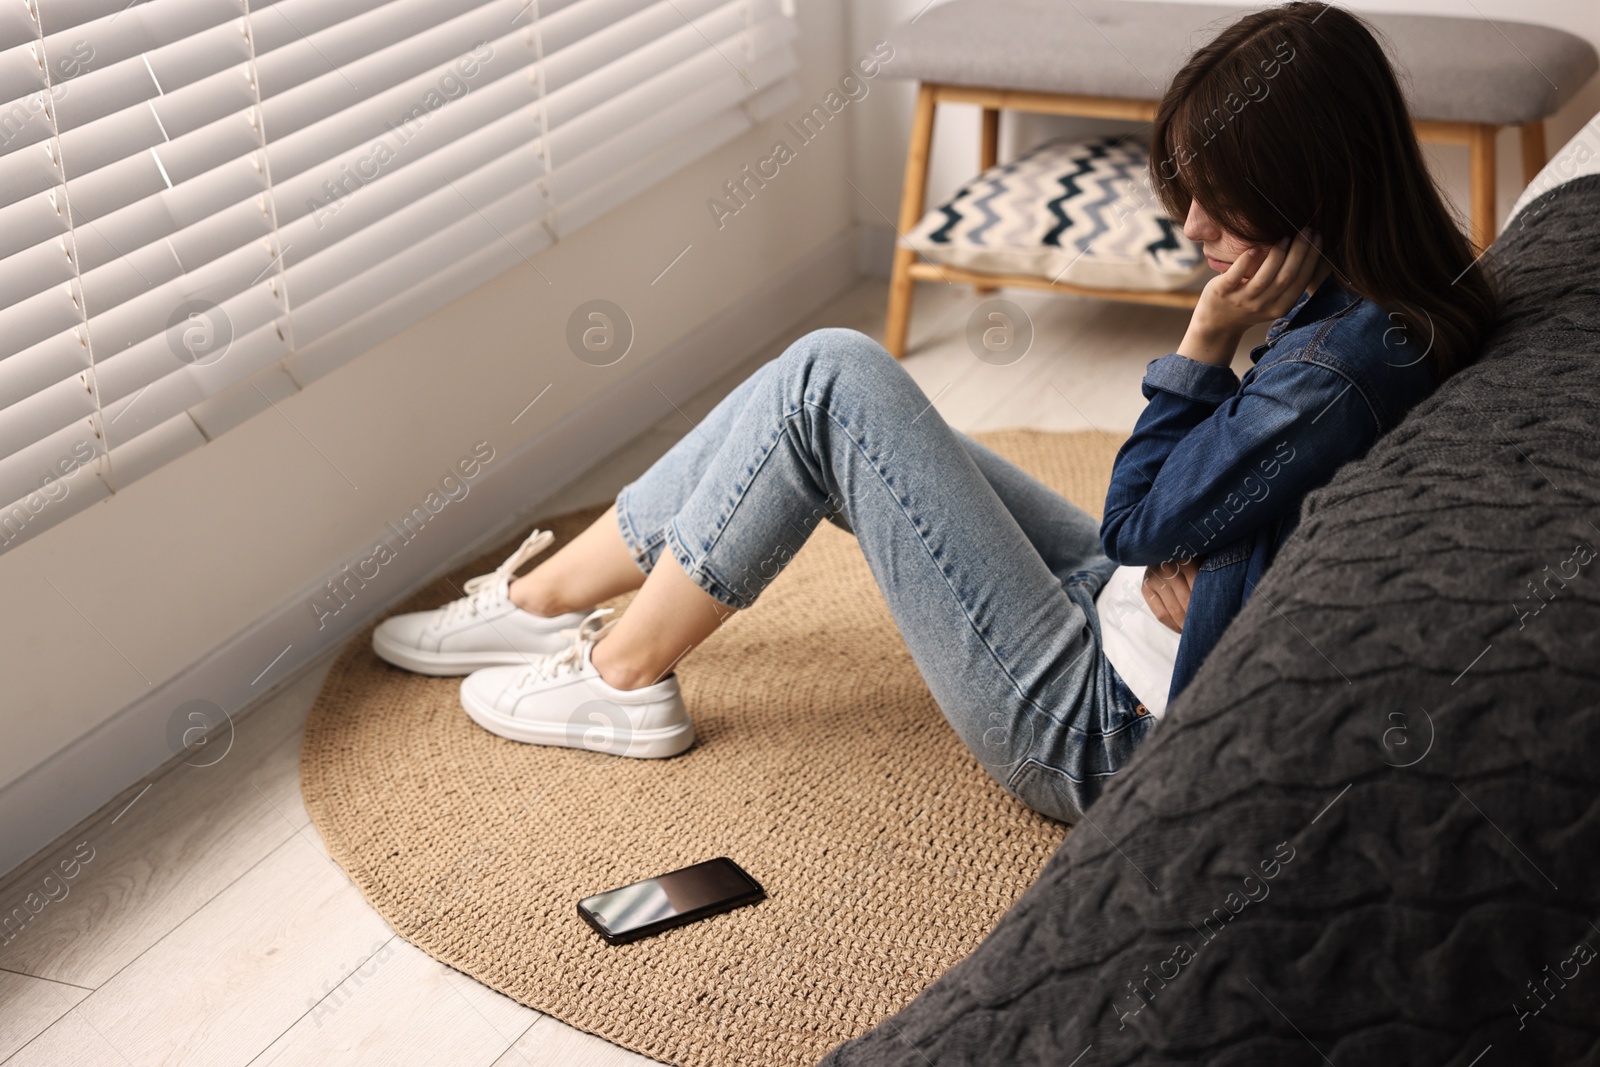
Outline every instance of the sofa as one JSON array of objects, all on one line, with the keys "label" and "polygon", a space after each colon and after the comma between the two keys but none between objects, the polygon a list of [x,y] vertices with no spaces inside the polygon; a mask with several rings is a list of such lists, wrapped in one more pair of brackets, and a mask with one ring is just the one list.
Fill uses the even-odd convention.
[{"label": "sofa", "polygon": [[1305,501],[1302,523],[1241,614],[1149,741],[979,948],[897,1014],[826,1056],[824,1067],[1161,1064],[1600,1064],[1600,466],[1600,174],[1557,184],[1523,206],[1487,255],[1507,298],[1506,313],[1477,362],[1447,382],[1396,429]]}]

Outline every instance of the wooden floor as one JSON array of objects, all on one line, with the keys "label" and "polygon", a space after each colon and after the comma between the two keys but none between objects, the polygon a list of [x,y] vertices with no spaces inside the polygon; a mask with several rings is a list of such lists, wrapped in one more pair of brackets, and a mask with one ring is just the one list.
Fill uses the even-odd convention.
[{"label": "wooden floor", "polygon": [[[299,798],[297,758],[304,720],[327,671],[332,655],[284,684],[188,761],[134,787],[59,843],[0,881],[0,918],[45,905],[0,948],[0,1061],[8,1067],[39,1065],[196,1065],[403,1064],[407,1067],[618,1067],[650,1061],[527,1009],[435,961],[403,940],[372,910],[328,855]],[[967,320],[982,299],[956,286],[922,288],[906,365],[949,423],[966,431],[1015,426],[1126,432],[1144,405],[1137,386],[1146,362],[1177,344],[1187,313],[1020,292],[1005,294],[1033,318],[1038,339],[1025,359],[1003,368],[978,361],[966,347]],[[548,514],[608,499],[682,435],[751,369],[780,352],[782,344],[748,361],[549,502]],[[850,326],[880,336],[887,289],[882,282],[866,281],[808,325]]]}]

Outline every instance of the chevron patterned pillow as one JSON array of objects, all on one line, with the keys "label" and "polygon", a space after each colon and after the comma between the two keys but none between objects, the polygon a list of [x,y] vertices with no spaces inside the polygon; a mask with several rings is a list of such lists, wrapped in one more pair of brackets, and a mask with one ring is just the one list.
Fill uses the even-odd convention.
[{"label": "chevron patterned pillow", "polygon": [[924,217],[904,242],[931,262],[989,273],[1030,275],[1095,288],[1170,290],[1182,289],[1207,271],[1202,253],[1162,211],[1148,183],[1148,149],[1130,138],[1054,142],[1042,145],[1015,160],[990,168]]}]

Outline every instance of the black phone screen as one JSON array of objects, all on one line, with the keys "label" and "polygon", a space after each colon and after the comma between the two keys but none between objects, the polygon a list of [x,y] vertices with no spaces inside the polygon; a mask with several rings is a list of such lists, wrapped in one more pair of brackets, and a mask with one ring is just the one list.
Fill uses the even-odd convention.
[{"label": "black phone screen", "polygon": [[609,942],[616,943],[635,940],[666,929],[764,899],[763,888],[731,859],[722,857],[585,898],[578,903],[579,914]]}]

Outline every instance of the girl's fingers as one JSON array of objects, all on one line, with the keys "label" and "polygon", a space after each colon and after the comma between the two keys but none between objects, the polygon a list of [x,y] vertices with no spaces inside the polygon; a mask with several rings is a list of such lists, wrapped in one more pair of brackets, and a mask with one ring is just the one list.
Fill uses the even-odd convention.
[{"label": "girl's fingers", "polygon": [[1258,298],[1269,294],[1273,288],[1288,251],[1288,245],[1280,241],[1268,251],[1250,282],[1245,287],[1247,294]]},{"label": "girl's fingers", "polygon": [[1163,595],[1167,604],[1168,624],[1170,628],[1180,632],[1186,615],[1187,597],[1180,599],[1175,584],[1168,583],[1163,586]]},{"label": "girl's fingers", "polygon": [[1259,317],[1274,318],[1286,313],[1315,278],[1325,261],[1316,242],[1303,231],[1292,239],[1286,238],[1271,246],[1251,246],[1243,250],[1233,263],[1207,286],[1207,292],[1225,308],[1248,321],[1259,321]]},{"label": "girl's fingers", "polygon": [[1230,290],[1242,288],[1250,279],[1251,274],[1255,272],[1260,256],[1258,249],[1248,248],[1243,251],[1220,277],[1224,288]]},{"label": "girl's fingers", "polygon": [[1305,272],[1306,262],[1315,255],[1315,249],[1301,236],[1296,236],[1290,246],[1276,280],[1276,285],[1270,296],[1276,302],[1286,296],[1291,304],[1304,289],[1308,276]]},{"label": "girl's fingers", "polygon": [[1186,613],[1186,606],[1179,603],[1171,581],[1161,577],[1155,568],[1147,568],[1143,589],[1148,604],[1159,621],[1176,632],[1181,632],[1182,623]]},{"label": "girl's fingers", "polygon": [[1154,567],[1147,567],[1144,579],[1141,585],[1141,591],[1149,607],[1158,620],[1170,628],[1172,624],[1169,620],[1165,602],[1161,595],[1160,590],[1162,583]]},{"label": "girl's fingers", "polygon": [[1173,579],[1169,586],[1180,611],[1180,617],[1186,614],[1187,607],[1191,597],[1192,587],[1187,574],[1181,572]]},{"label": "girl's fingers", "polygon": [[1319,248],[1306,241],[1306,253],[1303,259],[1300,270],[1297,274],[1297,291],[1302,290],[1310,285],[1319,268],[1324,263],[1324,258]]},{"label": "girl's fingers", "polygon": [[1320,251],[1302,235],[1296,236],[1283,262],[1271,289],[1262,293],[1261,298],[1267,309],[1275,315],[1282,315],[1297,301],[1308,285],[1320,259]]},{"label": "girl's fingers", "polygon": [[1302,234],[1295,237],[1285,261],[1282,273],[1286,284],[1292,284],[1304,276],[1302,272],[1308,260],[1315,258],[1316,251]]},{"label": "girl's fingers", "polygon": [[1310,283],[1321,259],[1320,253],[1304,239],[1297,239],[1291,258],[1286,261],[1280,274],[1280,288],[1269,296],[1268,308],[1276,315],[1285,314],[1298,300]]},{"label": "girl's fingers", "polygon": [[1301,252],[1301,256],[1297,268],[1296,278],[1309,279],[1310,275],[1323,258],[1320,248],[1303,233],[1296,242]]}]

